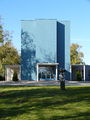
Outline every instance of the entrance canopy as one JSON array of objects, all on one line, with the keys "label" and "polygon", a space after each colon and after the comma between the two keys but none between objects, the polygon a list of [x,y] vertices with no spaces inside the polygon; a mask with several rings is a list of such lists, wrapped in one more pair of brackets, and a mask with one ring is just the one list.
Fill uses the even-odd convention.
[{"label": "entrance canopy", "polygon": [[55,71],[56,77],[56,81],[58,78],[58,67],[59,63],[37,63],[37,82],[39,79],[39,71],[40,67],[53,67],[54,65],[55,69],[56,73]]},{"label": "entrance canopy", "polygon": [[60,64],[58,63],[37,63],[38,66],[46,66],[44,67],[49,66],[56,66]]}]

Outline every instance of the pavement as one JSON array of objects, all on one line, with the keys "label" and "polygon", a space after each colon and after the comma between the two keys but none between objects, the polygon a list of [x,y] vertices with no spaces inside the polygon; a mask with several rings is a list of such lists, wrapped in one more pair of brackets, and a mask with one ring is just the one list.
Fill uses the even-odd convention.
[{"label": "pavement", "polygon": [[[59,86],[60,84],[60,82],[58,81],[38,81],[40,82],[34,81],[26,81],[20,80],[22,81],[13,82],[15,81],[0,81],[0,86],[15,86],[13,85],[20,86],[24,86],[22,85],[31,86],[50,86],[54,85],[55,86]],[[86,86],[90,86],[90,81],[85,81],[87,82],[81,81],[82,82],[76,81],[65,81],[65,85],[77,85]]]}]

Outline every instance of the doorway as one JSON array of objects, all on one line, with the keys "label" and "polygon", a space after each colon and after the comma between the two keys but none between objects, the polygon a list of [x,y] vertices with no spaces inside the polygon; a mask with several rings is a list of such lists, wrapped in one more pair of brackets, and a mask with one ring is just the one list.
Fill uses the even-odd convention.
[{"label": "doorway", "polygon": [[57,80],[58,78],[58,63],[38,63],[37,66],[37,81],[44,80]]}]

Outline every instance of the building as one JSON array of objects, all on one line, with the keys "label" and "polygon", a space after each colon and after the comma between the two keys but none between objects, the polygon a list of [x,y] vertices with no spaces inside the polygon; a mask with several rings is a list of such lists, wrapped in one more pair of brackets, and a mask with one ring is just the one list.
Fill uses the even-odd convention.
[{"label": "building", "polygon": [[57,80],[58,78],[58,70],[59,68],[63,68],[66,69],[66,79],[69,80],[70,78],[70,22],[68,21],[58,21],[55,19],[38,19],[34,20],[22,20],[21,23],[21,79],[24,80]]},{"label": "building", "polygon": [[[90,65],[82,65],[74,64],[76,65],[71,65],[71,80],[74,81],[80,80],[81,81],[90,81]],[[78,76],[79,76],[79,77],[78,78]]]}]

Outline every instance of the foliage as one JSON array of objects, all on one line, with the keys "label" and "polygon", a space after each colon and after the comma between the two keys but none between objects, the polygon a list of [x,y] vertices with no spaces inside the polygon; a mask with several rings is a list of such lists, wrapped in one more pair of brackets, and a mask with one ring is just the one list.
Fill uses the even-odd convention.
[{"label": "foliage", "polygon": [[18,78],[17,71],[14,71],[13,77],[13,81],[18,81]]},{"label": "foliage", "polygon": [[0,81],[6,80],[4,79],[6,78],[2,75],[0,75]]},{"label": "foliage", "polygon": [[3,30],[3,26],[4,25],[0,24],[0,73],[3,73],[4,72],[4,68],[3,65],[6,64],[19,64],[20,62],[20,55],[19,55],[17,50],[15,50],[17,49],[13,47],[15,46],[13,46],[11,41],[12,39],[12,37],[10,33],[8,32],[10,31],[5,31]]},{"label": "foliage", "polygon": [[5,64],[19,64],[20,62],[20,57],[17,51],[12,45],[10,41],[7,42],[1,46],[0,47],[0,72],[3,72],[4,71],[3,66]]},{"label": "foliage", "polygon": [[81,81],[82,79],[81,73],[82,72],[78,71],[76,73],[76,79],[77,81]]},{"label": "foliage", "polygon": [[71,64],[83,64],[84,63],[83,60],[84,55],[83,52],[80,51],[81,47],[79,44],[72,44],[70,48],[70,56]]},{"label": "foliage", "polygon": [[59,85],[58,87],[56,86],[1,86],[0,89],[0,120],[90,120],[90,86],[66,86],[66,91],[63,91],[59,89]]}]

